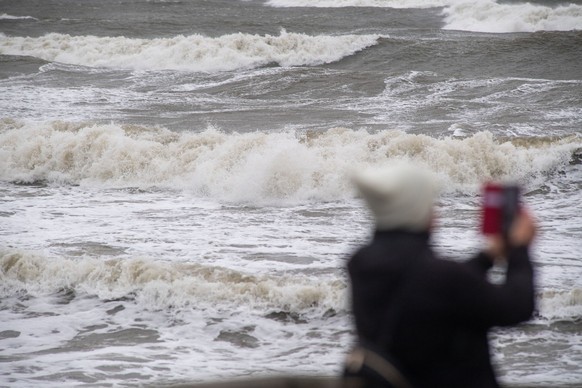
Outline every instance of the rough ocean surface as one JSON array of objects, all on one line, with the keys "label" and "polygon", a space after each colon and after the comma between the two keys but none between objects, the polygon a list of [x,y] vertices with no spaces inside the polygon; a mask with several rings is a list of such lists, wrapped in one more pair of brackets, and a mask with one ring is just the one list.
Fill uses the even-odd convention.
[{"label": "rough ocean surface", "polygon": [[487,180],[511,180],[523,185],[524,200],[539,220],[541,232],[532,250],[537,270],[538,304],[534,320],[514,328],[495,330],[491,337],[495,362],[502,384],[515,387],[581,387],[582,381],[582,2],[465,0],[25,0],[0,2],[0,387],[124,387],[279,375],[334,376],[340,372],[342,359],[355,338],[349,310],[345,259],[370,234],[371,218],[350,185],[350,174],[357,169],[411,159],[430,168],[442,193],[438,203],[438,228],[432,239],[438,253],[453,260],[465,260],[483,245],[479,230],[480,185]]}]

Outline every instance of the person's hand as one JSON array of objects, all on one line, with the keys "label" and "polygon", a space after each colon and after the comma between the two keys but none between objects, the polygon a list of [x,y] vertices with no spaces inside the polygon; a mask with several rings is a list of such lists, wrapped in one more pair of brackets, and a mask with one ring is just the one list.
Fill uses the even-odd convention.
[{"label": "person's hand", "polygon": [[522,209],[513,222],[506,240],[501,234],[490,236],[488,240],[488,244],[487,253],[495,260],[503,260],[507,254],[508,244],[514,247],[523,246],[527,246],[531,244],[536,234],[537,228],[536,224],[532,216],[526,209]]},{"label": "person's hand", "polygon": [[537,228],[536,224],[532,216],[526,209],[522,209],[512,224],[509,233],[509,241],[510,245],[517,247],[518,246],[526,246],[531,244],[536,234]]}]

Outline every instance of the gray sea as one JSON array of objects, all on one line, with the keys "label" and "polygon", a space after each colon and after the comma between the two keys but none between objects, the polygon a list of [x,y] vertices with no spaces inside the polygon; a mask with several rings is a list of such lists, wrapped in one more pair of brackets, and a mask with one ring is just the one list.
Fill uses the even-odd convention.
[{"label": "gray sea", "polygon": [[441,193],[433,243],[439,255],[461,262],[485,244],[479,233],[480,186],[487,180],[515,181],[523,187],[524,201],[539,221],[540,233],[531,251],[537,268],[537,307],[534,319],[515,328],[495,329],[491,336],[494,362],[503,385],[515,387],[582,387],[582,1],[403,0],[0,0],[0,387],[128,387],[282,375],[329,376],[340,374],[342,359],[354,340],[344,262],[350,253],[369,238],[372,219],[350,185],[350,175],[358,169],[412,159],[432,170]]}]

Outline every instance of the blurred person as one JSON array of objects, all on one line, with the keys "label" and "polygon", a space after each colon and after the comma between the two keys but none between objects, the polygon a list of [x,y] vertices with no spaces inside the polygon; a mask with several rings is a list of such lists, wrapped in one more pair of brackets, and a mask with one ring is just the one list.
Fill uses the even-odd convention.
[{"label": "blurred person", "polygon": [[[433,224],[433,202],[436,196],[436,191],[428,172],[414,165],[399,165],[388,168],[366,170],[354,176],[356,186],[375,218],[375,228],[371,241],[356,251],[347,264],[351,286],[351,300],[358,342],[347,358],[344,375],[364,382],[364,387],[427,387],[466,388],[499,387],[491,362],[488,333],[494,326],[510,326],[529,320],[534,310],[534,274],[528,249],[535,235],[536,227],[532,217],[522,208],[505,236],[495,235],[488,237],[489,246],[468,261],[458,262],[438,258],[429,244]],[[503,284],[492,284],[486,276],[496,261],[506,262],[506,276]]]}]

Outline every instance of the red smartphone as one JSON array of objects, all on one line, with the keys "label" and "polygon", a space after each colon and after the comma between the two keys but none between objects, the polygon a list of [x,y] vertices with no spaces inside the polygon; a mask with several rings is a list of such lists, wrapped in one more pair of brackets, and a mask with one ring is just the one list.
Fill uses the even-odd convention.
[{"label": "red smartphone", "polygon": [[491,182],[484,185],[483,190],[482,222],[481,227],[482,234],[489,235],[499,234],[506,235],[509,231],[513,220],[519,211],[520,203],[520,190],[518,186],[514,185],[505,185]]}]

